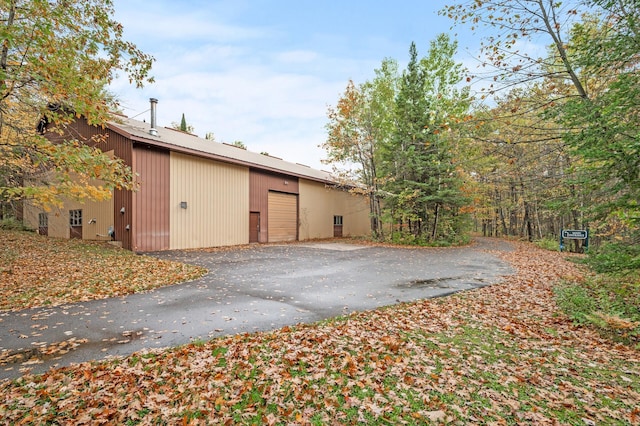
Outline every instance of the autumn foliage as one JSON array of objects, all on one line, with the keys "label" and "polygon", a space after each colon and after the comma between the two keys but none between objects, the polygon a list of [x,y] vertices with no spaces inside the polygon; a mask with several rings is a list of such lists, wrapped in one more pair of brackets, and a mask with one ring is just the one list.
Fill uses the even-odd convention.
[{"label": "autumn foliage", "polygon": [[2,45],[0,49],[0,203],[15,203],[23,199],[46,208],[52,205],[59,205],[67,198],[80,200],[109,198],[114,188],[134,189],[133,172],[123,162],[87,145],[75,135],[60,143],[52,143],[48,136],[65,133],[65,127],[76,118],[85,117],[91,125],[104,126],[118,104],[105,89],[120,71],[137,87],[154,80],[148,75],[154,59],[123,38],[123,26],[113,19],[114,9],[112,0],[83,0],[61,1],[12,0],[0,3],[0,28]]},{"label": "autumn foliage", "polygon": [[0,230],[0,310],[12,310],[77,302],[125,295],[152,289],[199,277],[206,272],[204,268],[142,256],[104,242],[96,242],[54,239],[27,232]]}]

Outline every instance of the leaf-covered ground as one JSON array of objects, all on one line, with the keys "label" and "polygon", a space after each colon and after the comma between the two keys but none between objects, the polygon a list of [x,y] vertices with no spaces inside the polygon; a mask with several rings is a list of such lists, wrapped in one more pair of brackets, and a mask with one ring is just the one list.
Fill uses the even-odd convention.
[{"label": "leaf-covered ground", "polygon": [[0,310],[21,309],[32,307],[62,304],[130,294],[193,279],[203,275],[206,271],[199,267],[137,255],[129,251],[104,243],[49,238],[29,232],[0,230]]},{"label": "leaf-covered ground", "polygon": [[608,342],[587,328],[577,328],[558,311],[553,301],[552,286],[559,278],[580,279],[580,270],[556,253],[517,243],[516,251],[504,255],[517,269],[517,274],[496,285],[444,298],[415,302],[351,315],[311,325],[288,327],[272,332],[231,336],[163,351],[146,352],[102,363],[88,363],[0,384],[0,418],[11,424],[73,423],[78,424],[382,424],[535,424],[618,425],[640,424],[640,350]]}]

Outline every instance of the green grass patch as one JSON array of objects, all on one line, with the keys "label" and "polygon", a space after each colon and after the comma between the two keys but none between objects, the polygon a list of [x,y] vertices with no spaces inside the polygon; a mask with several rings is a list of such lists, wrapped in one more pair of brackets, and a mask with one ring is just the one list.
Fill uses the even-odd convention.
[{"label": "green grass patch", "polygon": [[533,243],[537,246],[543,249],[553,251],[559,251],[559,240],[555,238],[542,238],[544,239],[535,240]]},{"label": "green grass patch", "polygon": [[587,262],[596,272],[605,273],[617,273],[629,271],[640,272],[640,244],[609,243],[589,255]]},{"label": "green grass patch", "polygon": [[589,277],[583,282],[566,282],[554,288],[557,304],[576,324],[594,326],[607,337],[612,338],[616,341],[631,345],[640,345],[640,270],[625,274],[599,274]]}]

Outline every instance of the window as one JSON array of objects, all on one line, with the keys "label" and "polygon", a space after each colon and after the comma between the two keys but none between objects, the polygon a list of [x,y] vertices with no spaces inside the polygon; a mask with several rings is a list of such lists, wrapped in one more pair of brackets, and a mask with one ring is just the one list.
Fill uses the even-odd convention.
[{"label": "window", "polygon": [[334,216],[334,225],[338,225],[339,226],[343,225],[343,216]]},{"label": "window", "polygon": [[48,235],[48,217],[47,213],[39,213],[38,216],[38,233],[41,235]]},{"label": "window", "polygon": [[82,226],[82,210],[71,210],[69,211],[70,215],[70,226],[73,227],[78,226]]},{"label": "window", "polygon": [[48,226],[48,215],[45,213],[39,213],[38,218],[39,228],[47,228]]}]

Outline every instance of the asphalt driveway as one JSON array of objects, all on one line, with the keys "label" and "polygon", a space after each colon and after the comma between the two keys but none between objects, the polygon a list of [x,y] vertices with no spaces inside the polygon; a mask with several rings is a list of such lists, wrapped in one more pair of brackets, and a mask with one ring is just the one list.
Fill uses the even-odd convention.
[{"label": "asphalt driveway", "polygon": [[501,276],[512,273],[510,267],[499,259],[492,250],[511,250],[510,244],[488,239],[480,239],[470,247],[447,249],[416,249],[376,247],[330,242],[277,245],[257,245],[250,248],[215,251],[177,251],[154,253],[157,257],[202,265],[210,271],[201,279],[141,294],[61,306],[0,313],[0,379],[18,377],[27,369],[36,373],[45,371],[51,367],[114,356],[127,355],[145,348],[161,348],[224,335],[273,329],[302,322],[310,322],[396,303],[441,296],[498,282]]}]

